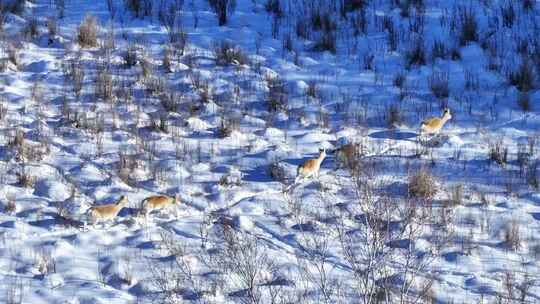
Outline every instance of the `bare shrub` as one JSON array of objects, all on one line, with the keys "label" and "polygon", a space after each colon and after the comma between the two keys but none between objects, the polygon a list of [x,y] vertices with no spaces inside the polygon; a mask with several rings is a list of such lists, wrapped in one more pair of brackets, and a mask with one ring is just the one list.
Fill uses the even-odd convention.
[{"label": "bare shrub", "polygon": [[14,214],[17,210],[17,206],[16,201],[14,195],[10,194],[8,195],[6,195],[6,201],[4,204],[3,208],[3,212],[10,215]]},{"label": "bare shrub", "polygon": [[152,7],[153,1],[151,0],[124,0],[124,4],[126,8],[132,12],[136,18],[142,18],[146,16],[151,16],[152,12]]},{"label": "bare shrub", "polygon": [[137,51],[137,47],[134,45],[129,45],[126,50],[123,54],[123,57],[125,66],[129,68],[134,66],[137,64],[138,58]]},{"label": "bare shrub", "polygon": [[437,194],[438,190],[438,185],[435,177],[430,174],[426,169],[421,169],[409,176],[408,183],[408,191],[410,196],[423,199],[431,200]]},{"label": "bare shrub", "polygon": [[6,293],[5,296],[6,304],[22,304],[25,293],[25,289],[23,284],[22,279],[18,278],[20,279],[9,280],[9,284],[6,289]]},{"label": "bare shrub", "polygon": [[269,112],[273,112],[285,110],[288,104],[288,95],[286,90],[284,81],[278,77],[269,77],[266,79],[267,85],[269,90],[266,97],[266,101]]},{"label": "bare shrub", "polygon": [[507,162],[508,158],[508,147],[500,140],[498,141],[492,142],[489,143],[489,158],[490,160],[495,162],[500,165],[504,166]]},{"label": "bare shrub", "polygon": [[147,92],[151,95],[158,96],[166,90],[166,79],[162,77],[147,77],[149,78],[145,78],[143,83],[144,83],[146,91]]},{"label": "bare shrub", "polygon": [[83,84],[85,76],[85,72],[81,61],[77,59],[73,59],[68,62],[66,67],[64,65],[64,74],[66,78],[70,78],[72,80],[73,88],[76,98],[80,97],[83,88]]},{"label": "bare shrub", "polygon": [[404,71],[400,71],[394,76],[393,81],[393,85],[398,88],[400,88],[400,89],[404,87],[406,80],[406,75]]},{"label": "bare shrub", "polygon": [[421,37],[414,39],[412,46],[407,50],[405,54],[406,66],[409,68],[414,65],[424,65],[426,62],[425,48],[424,41]]},{"label": "bare shrub", "polygon": [[506,3],[501,5],[500,8],[501,15],[502,19],[502,23],[504,27],[510,28],[512,27],[516,18],[516,12],[512,2],[508,2]]},{"label": "bare shrub", "polygon": [[386,112],[385,117],[386,115],[386,121],[389,127],[394,127],[397,125],[401,124],[403,121],[402,112],[399,106],[395,104],[390,105],[386,107]]},{"label": "bare shrub", "polygon": [[51,251],[46,249],[41,249],[37,251],[35,258],[35,264],[38,269],[39,273],[43,275],[51,274],[56,272],[56,260],[53,255]]},{"label": "bare shrub", "polygon": [[315,43],[314,48],[315,51],[328,51],[335,55],[336,51],[336,34],[332,31],[328,30],[324,30],[319,36]]},{"label": "bare shrub", "polygon": [[169,131],[169,123],[166,114],[161,114],[159,115],[155,115],[155,116],[152,120],[152,128],[157,131],[159,132],[168,133]]},{"label": "bare shrub", "polygon": [[504,230],[504,242],[507,247],[512,250],[519,250],[521,246],[522,241],[520,233],[520,225],[518,221],[516,220],[511,220],[506,226]]},{"label": "bare shrub", "polygon": [[14,0],[12,1],[2,1],[5,3],[0,4],[1,8],[2,11],[9,12],[16,15],[22,15],[26,6],[26,0]]},{"label": "bare shrub", "polygon": [[528,92],[522,92],[518,94],[518,98],[517,101],[518,105],[522,110],[526,112],[531,111],[531,107],[530,96]]},{"label": "bare shrub", "polygon": [[170,48],[166,48],[163,55],[162,66],[163,68],[166,73],[171,73],[172,71],[172,51]]},{"label": "bare shrub", "polygon": [[281,165],[279,161],[274,161],[269,164],[268,171],[269,176],[274,180],[280,182],[284,183],[286,180],[286,175],[285,168]]},{"label": "bare shrub", "polygon": [[457,17],[455,16],[453,17],[458,19],[459,25],[459,41],[461,46],[465,45],[470,42],[478,42],[478,27],[477,18],[475,13],[472,7],[467,7],[461,6],[457,8]]},{"label": "bare shrub", "polygon": [[57,11],[57,15],[60,19],[64,18],[65,8],[65,0],[54,0],[54,3]]},{"label": "bare shrub", "polygon": [[96,80],[95,81],[94,92],[97,98],[100,98],[105,101],[112,101],[113,95],[113,90],[114,86],[112,74],[108,66],[102,65],[98,65],[97,72]]},{"label": "bare shrub", "polygon": [[96,17],[91,15],[87,15],[78,27],[77,36],[77,40],[81,47],[93,47],[97,46],[97,41],[98,25]]},{"label": "bare shrub", "polygon": [[32,39],[36,38],[39,34],[39,30],[38,21],[36,17],[32,16],[26,20],[26,24],[23,30],[24,36],[28,39]]},{"label": "bare shrub", "polygon": [[236,0],[208,0],[209,3],[212,8],[217,15],[218,17],[218,22],[219,26],[223,26],[223,25],[227,24],[228,19],[231,14],[234,10],[236,6]]},{"label": "bare shrub", "polygon": [[534,9],[536,2],[535,0],[522,0],[522,4],[523,8],[527,11],[530,11]]},{"label": "bare shrub", "polygon": [[534,88],[535,74],[533,69],[533,65],[525,57],[521,64],[516,71],[511,71],[507,72],[507,78],[510,84],[515,86],[521,92],[527,92]]},{"label": "bare shrub", "polygon": [[431,56],[432,60],[434,60],[438,58],[442,59],[446,59],[449,57],[449,53],[450,53],[446,45],[443,40],[436,39],[433,44],[431,52]]},{"label": "bare shrub", "polygon": [[16,67],[18,67],[20,63],[20,51],[17,45],[13,44],[9,44],[7,48],[7,53],[9,62],[10,62]]},{"label": "bare shrub", "polygon": [[430,76],[428,80],[430,89],[434,96],[438,98],[439,99],[444,99],[449,97],[449,77],[448,73],[442,72],[433,72]]},{"label": "bare shrub", "polygon": [[236,46],[231,42],[226,40],[222,40],[218,45],[214,46],[214,53],[216,60],[216,64],[223,66],[232,64],[241,65],[248,64],[249,61],[248,58],[240,48]]},{"label": "bare shrub", "polygon": [[57,22],[56,17],[51,17],[47,18],[47,29],[49,38],[49,44],[51,44],[56,36],[57,34]]},{"label": "bare shrub", "polygon": [[540,180],[538,176],[538,162],[532,162],[528,165],[527,169],[526,174],[527,185],[528,184],[532,187],[537,190],[540,188]]},{"label": "bare shrub", "polygon": [[268,13],[273,14],[278,16],[282,16],[283,14],[283,12],[280,4],[280,0],[267,0],[265,4],[265,9]]},{"label": "bare shrub", "polygon": [[235,131],[239,130],[240,123],[239,119],[230,117],[225,117],[227,118],[222,118],[221,123],[218,129],[218,135],[220,138],[224,138],[228,137],[233,133],[231,132]]},{"label": "bare shrub", "polygon": [[23,168],[18,171],[16,175],[17,177],[18,184],[26,188],[33,189],[36,181],[36,177],[31,175],[30,173]]},{"label": "bare shrub", "polygon": [[448,201],[449,204],[453,206],[457,206],[462,204],[463,202],[463,185],[461,184],[456,184],[458,185],[453,185],[450,190],[450,197]]}]

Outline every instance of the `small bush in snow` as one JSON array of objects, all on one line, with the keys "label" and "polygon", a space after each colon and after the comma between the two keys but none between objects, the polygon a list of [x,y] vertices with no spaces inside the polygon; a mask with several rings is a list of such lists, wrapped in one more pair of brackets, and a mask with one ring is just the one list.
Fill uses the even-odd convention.
[{"label": "small bush in snow", "polygon": [[325,30],[321,34],[315,43],[314,50],[317,51],[328,51],[334,54],[336,53],[336,36],[334,32]]},{"label": "small bush in snow", "polygon": [[124,53],[123,56],[125,66],[129,68],[135,66],[137,63],[137,47],[133,45],[130,45]]},{"label": "small bush in snow", "polygon": [[9,44],[9,45],[7,48],[7,53],[9,62],[10,62],[16,67],[18,67],[20,63],[20,54],[19,56],[20,51],[18,47],[14,44]]},{"label": "small bush in snow", "polygon": [[165,72],[168,73],[172,72],[172,51],[170,48],[166,48],[163,55],[162,66]]},{"label": "small bush in snow", "polygon": [[286,109],[288,102],[288,95],[285,88],[285,82],[278,77],[269,77],[266,79],[269,91],[267,94],[266,100],[269,112],[273,112],[280,111]]},{"label": "small bush in snow", "polygon": [[214,47],[214,53],[216,61],[216,64],[223,66],[233,64],[239,65],[248,64],[248,58],[241,49],[236,46],[227,40],[223,40],[218,45]]},{"label": "small bush in snow", "polygon": [[280,0],[267,0],[265,4],[265,10],[270,14],[281,17],[283,14],[283,12],[280,4]]},{"label": "small bush in snow", "polygon": [[421,169],[412,175],[409,176],[408,183],[408,191],[410,196],[418,198],[430,200],[436,195],[438,191],[438,187],[436,179],[425,169]]},{"label": "small bush in snow", "polygon": [[236,0],[207,0],[214,11],[218,16],[218,22],[219,26],[223,26],[223,25],[227,24],[228,20],[229,15],[230,16],[231,12],[233,12],[236,6]]},{"label": "small bush in snow", "polygon": [[398,88],[400,88],[400,89],[404,87],[406,80],[406,75],[404,71],[401,71],[396,74],[393,79],[393,85]]},{"label": "small bush in snow", "polygon": [[97,34],[98,30],[97,19],[93,16],[87,15],[79,26],[77,36],[77,40],[81,47],[95,47],[97,44]]},{"label": "small bush in snow", "polygon": [[239,125],[240,123],[238,119],[232,118],[223,118],[221,122],[221,124],[218,129],[218,135],[220,138],[224,138],[229,137],[232,133],[234,131],[239,129]]},{"label": "small bush in snow", "polygon": [[489,143],[489,159],[493,161],[500,165],[504,165],[507,163],[508,155],[508,147],[504,145],[505,144],[501,141],[495,141],[497,142],[493,142]]},{"label": "small bush in snow", "polygon": [[17,15],[23,15],[26,4],[26,0],[14,0],[12,1],[1,1],[4,2],[0,4],[0,11],[4,12],[8,12]]},{"label": "small bush in snow", "polygon": [[49,250],[44,249],[40,249],[36,254],[35,259],[35,264],[39,272],[43,275],[51,274],[56,272],[56,260],[53,256],[52,252]]},{"label": "small bush in snow", "polygon": [[436,39],[433,44],[431,52],[431,56],[432,60],[434,60],[438,58],[442,59],[446,59],[448,56],[449,52],[447,47],[443,40]]},{"label": "small bush in snow", "polygon": [[57,32],[57,21],[55,17],[49,17],[47,20],[47,28],[49,39],[49,43],[53,43],[52,42],[55,36],[56,38]]},{"label": "small bush in snow", "polygon": [[458,184],[451,187],[450,192],[450,197],[448,203],[453,206],[461,205],[463,201],[463,186],[462,184]]},{"label": "small bush in snow", "polygon": [[10,195],[6,196],[6,201],[4,204],[3,208],[3,212],[10,215],[14,214],[17,210],[17,207],[15,199],[13,195]]},{"label": "small bush in snow", "polygon": [[286,173],[284,167],[277,161],[270,163],[268,170],[268,173],[273,180],[284,183],[286,180]]},{"label": "small bush in snow", "polygon": [[522,110],[527,112],[531,110],[530,96],[528,92],[523,92],[518,95],[518,99],[517,101],[519,106]]},{"label": "small bush in snow", "polygon": [[463,7],[458,7],[457,12],[457,17],[459,24],[459,41],[462,46],[467,44],[470,42],[478,42],[478,25],[475,13],[471,7],[467,8],[462,6]]},{"label": "small bush in snow", "polygon": [[38,22],[36,18],[32,15],[31,17],[27,19],[25,29],[24,27],[23,32],[24,34],[27,39],[32,39],[36,38],[39,34]]},{"label": "small bush in snow", "polygon": [[36,178],[30,174],[30,173],[23,169],[22,169],[15,175],[17,176],[18,184],[26,188],[30,188],[28,189],[34,188],[35,182],[36,182]]},{"label": "small bush in snow", "polygon": [[242,173],[236,168],[231,168],[228,173],[222,176],[219,181],[218,184],[225,187],[240,186],[242,183]]},{"label": "small bush in snow", "polygon": [[512,27],[516,18],[516,11],[511,1],[506,3],[500,6],[500,10],[502,19],[503,26],[510,28]]},{"label": "small bush in snow", "polygon": [[425,46],[422,38],[418,38],[416,39],[415,39],[411,47],[405,52],[406,66],[409,68],[414,65],[424,65],[426,62]]},{"label": "small bush in snow", "polygon": [[397,105],[393,104],[386,108],[386,121],[389,127],[393,127],[403,122],[403,118],[401,114],[401,110]]},{"label": "small bush in snow", "polygon": [[99,65],[97,70],[97,74],[95,82],[94,92],[97,97],[102,99],[105,101],[111,101],[113,96],[113,90],[114,86],[113,81],[113,77],[109,68],[105,66]]},{"label": "small bush in snow", "polygon": [[521,246],[521,242],[522,242],[520,234],[520,226],[518,221],[514,220],[510,221],[505,228],[504,233],[504,242],[507,247],[512,250],[518,250]]},{"label": "small bush in snow", "polygon": [[434,72],[429,78],[429,86],[431,91],[434,95],[436,97],[439,99],[444,99],[449,97],[449,77],[448,73],[438,72]]},{"label": "small bush in snow", "polygon": [[537,190],[540,188],[540,180],[538,176],[538,162],[533,162],[529,164],[527,168],[526,173],[527,184]]},{"label": "small bush in snow", "polygon": [[150,16],[152,13],[152,7],[153,1],[151,0],[124,0],[125,7],[133,13],[137,18],[141,18],[146,16]]},{"label": "small bush in snow", "polygon": [[536,0],[522,0],[522,4],[524,9],[528,11],[531,10],[533,10],[536,2]]},{"label": "small bush in snow", "polygon": [[522,92],[527,92],[533,89],[535,80],[535,76],[533,66],[529,60],[524,59],[521,64],[516,71],[509,71],[507,74],[507,78],[510,84],[516,86],[517,89]]},{"label": "small bush in snow", "polygon": [[159,132],[168,133],[169,131],[169,123],[167,117],[167,115],[156,115],[152,120],[152,128],[155,130]]}]

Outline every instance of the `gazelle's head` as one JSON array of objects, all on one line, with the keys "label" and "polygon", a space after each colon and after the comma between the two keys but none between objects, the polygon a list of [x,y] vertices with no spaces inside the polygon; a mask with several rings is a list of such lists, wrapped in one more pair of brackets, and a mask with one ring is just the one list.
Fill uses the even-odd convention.
[{"label": "gazelle's head", "polygon": [[178,192],[177,194],[175,194],[174,198],[174,202],[172,203],[176,204],[179,204],[181,200],[180,199],[180,195]]},{"label": "gazelle's head", "polygon": [[446,118],[448,120],[452,118],[452,116],[450,112],[450,109],[449,108],[445,108],[443,114],[443,118]]},{"label": "gazelle's head", "polygon": [[324,148],[320,148],[319,151],[319,157],[321,158],[325,158],[326,156],[326,152]]},{"label": "gazelle's head", "polygon": [[127,197],[123,195],[124,196],[121,196],[117,203],[117,205],[124,206],[128,203],[128,201]]}]

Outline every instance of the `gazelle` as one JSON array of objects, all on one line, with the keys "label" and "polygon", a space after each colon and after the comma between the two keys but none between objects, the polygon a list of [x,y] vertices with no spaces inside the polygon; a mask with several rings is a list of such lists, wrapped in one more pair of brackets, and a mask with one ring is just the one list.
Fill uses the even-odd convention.
[{"label": "gazelle", "polygon": [[116,203],[96,206],[91,207],[89,211],[90,219],[94,227],[96,223],[102,221],[113,220],[117,216],[121,209],[125,207],[128,201],[126,196],[121,196],[119,200]]},{"label": "gazelle", "polygon": [[445,107],[444,111],[443,116],[439,118],[440,117],[435,117],[424,120],[421,124],[420,129],[420,135],[427,134],[436,134],[440,131],[447,121],[451,119],[453,117],[452,116],[449,109]]},{"label": "gazelle", "polygon": [[319,175],[320,166],[326,156],[326,151],[323,149],[319,149],[319,155],[317,158],[306,160],[302,165],[298,166],[297,172],[297,176],[295,180],[295,183],[299,181],[301,179],[310,177],[314,175],[318,177]]},{"label": "gazelle", "polygon": [[348,168],[352,168],[356,167],[357,162],[357,158],[360,152],[360,143],[348,143],[344,145],[335,150],[335,155],[337,167],[347,166]]},{"label": "gazelle", "polygon": [[[141,208],[142,213],[146,216],[154,210],[161,210],[168,209],[172,208],[176,206],[180,203],[180,198],[178,193],[174,197],[163,195],[157,195],[148,197],[144,199],[141,203],[142,207]],[[177,210],[175,207],[175,214],[178,215]]]}]

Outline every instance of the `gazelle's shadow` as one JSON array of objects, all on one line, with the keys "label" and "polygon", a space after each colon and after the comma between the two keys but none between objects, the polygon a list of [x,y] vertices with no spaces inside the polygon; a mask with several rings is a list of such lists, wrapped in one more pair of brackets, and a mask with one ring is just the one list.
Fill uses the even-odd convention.
[{"label": "gazelle's shadow", "polygon": [[418,137],[417,133],[411,132],[405,132],[397,130],[387,130],[385,131],[380,131],[374,132],[368,135],[369,137],[377,139],[384,139],[403,140],[413,140],[411,139]]}]

